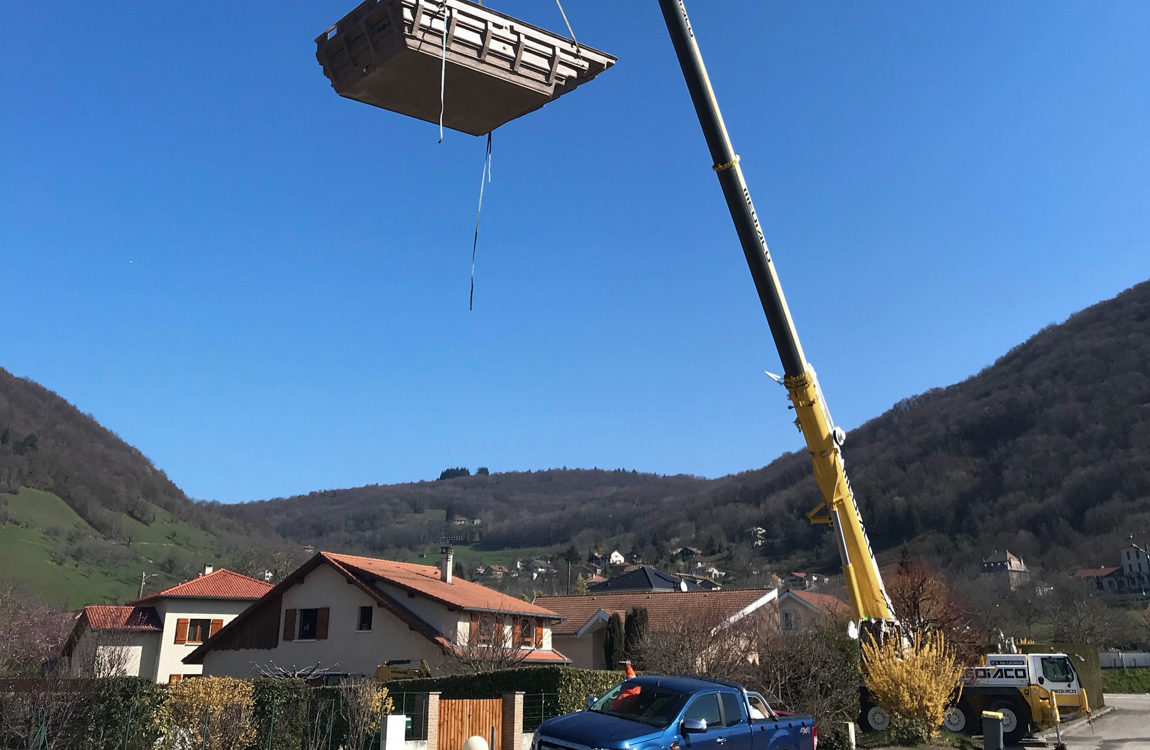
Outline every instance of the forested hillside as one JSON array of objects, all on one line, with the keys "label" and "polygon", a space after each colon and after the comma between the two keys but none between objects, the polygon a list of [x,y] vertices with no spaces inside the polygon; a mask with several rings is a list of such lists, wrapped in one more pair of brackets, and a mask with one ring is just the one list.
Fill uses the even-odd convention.
[{"label": "forested hillside", "polygon": [[[908,398],[852,432],[845,447],[848,468],[876,551],[891,550],[907,541],[955,573],[978,564],[982,557],[1005,546],[1035,566],[1054,570],[1116,562],[1117,547],[1131,533],[1150,533],[1150,285],[1146,282],[1040,332],[971,379]],[[670,542],[726,550],[728,565],[745,568],[792,564],[834,569],[837,558],[827,529],[810,527],[803,514],[819,501],[806,455],[786,454],[762,469],[709,481],[688,477],[658,477],[622,471],[553,470],[321,492],[228,508],[236,517],[274,525],[282,535],[319,546],[403,557],[438,545],[446,514],[482,519],[482,548],[618,546],[643,553],[650,562],[665,560]],[[765,544],[752,548],[746,531],[755,525],[766,529]]]},{"label": "forested hillside", "polygon": [[70,605],[124,600],[138,593],[142,573],[149,589],[173,584],[193,575],[202,564],[229,565],[257,573],[282,558],[285,545],[269,533],[256,532],[218,513],[212,505],[193,503],[145,456],[53,392],[0,368],[0,580],[23,585],[50,603]]}]

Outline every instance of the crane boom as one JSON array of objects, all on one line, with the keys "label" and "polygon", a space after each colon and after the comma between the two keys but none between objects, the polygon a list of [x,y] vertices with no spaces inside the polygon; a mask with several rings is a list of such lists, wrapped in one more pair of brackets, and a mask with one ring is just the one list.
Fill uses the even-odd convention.
[{"label": "crane boom", "polygon": [[826,523],[833,527],[855,619],[882,622],[894,621],[894,614],[866,533],[843,463],[841,447],[845,434],[833,424],[816,376],[805,357],[739,163],[729,137],[692,30],[683,0],[658,0],[713,161],[714,166],[785,372],[783,381],[797,416],[795,420],[805,439],[823,501],[807,514],[812,523]]}]

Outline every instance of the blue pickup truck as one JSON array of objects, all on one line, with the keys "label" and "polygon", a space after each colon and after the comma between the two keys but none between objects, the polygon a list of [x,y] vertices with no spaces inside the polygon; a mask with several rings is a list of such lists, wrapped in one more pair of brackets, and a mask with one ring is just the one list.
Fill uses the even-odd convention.
[{"label": "blue pickup truck", "polygon": [[625,680],[598,699],[590,699],[586,710],[554,718],[543,722],[532,738],[530,750],[817,750],[817,730],[811,717],[774,712],[760,694],[748,691],[734,683],[689,676],[666,677],[643,676]]}]

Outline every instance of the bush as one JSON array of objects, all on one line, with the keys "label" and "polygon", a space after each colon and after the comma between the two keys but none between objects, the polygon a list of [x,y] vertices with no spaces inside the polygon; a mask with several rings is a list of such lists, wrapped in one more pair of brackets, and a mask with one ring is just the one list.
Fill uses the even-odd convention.
[{"label": "bush", "polygon": [[437,678],[392,681],[386,684],[392,695],[407,692],[411,693],[440,692],[443,699],[472,699],[497,698],[508,692],[547,693],[557,694],[560,713],[567,713],[585,708],[587,696],[600,695],[625,678],[621,671],[588,670],[562,666],[546,666],[509,669],[473,675],[461,675]]},{"label": "bush", "polygon": [[892,719],[891,734],[894,741],[906,744],[921,744],[933,736],[941,725],[946,707],[961,684],[962,668],[959,664],[955,651],[940,631],[916,636],[911,644],[905,646],[898,637],[890,636],[881,644],[869,639],[862,644],[863,665],[868,689],[878,705],[887,711]]},{"label": "bush", "polygon": [[307,726],[312,689],[301,679],[275,679],[267,678],[252,680],[253,695],[252,722],[256,731],[255,746],[261,748],[290,748],[294,750],[302,746]]},{"label": "bush", "polygon": [[95,689],[87,690],[82,711],[81,732],[83,739],[79,746],[92,750],[144,750],[152,748],[165,732],[168,719],[165,707],[167,689],[143,678],[131,677],[114,677],[88,683]]},{"label": "bush", "polygon": [[[203,746],[212,750],[243,750],[249,747],[256,738],[256,730],[253,724],[253,686],[251,681],[225,677],[202,677],[177,682],[169,686],[167,705],[171,721],[172,732],[169,738],[174,748]],[[202,739],[206,734],[207,742],[202,744]]]}]

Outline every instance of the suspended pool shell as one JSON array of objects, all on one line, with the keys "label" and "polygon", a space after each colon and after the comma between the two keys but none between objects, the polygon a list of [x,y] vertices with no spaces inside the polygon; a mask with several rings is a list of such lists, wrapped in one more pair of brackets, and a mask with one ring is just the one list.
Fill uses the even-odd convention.
[{"label": "suspended pool shell", "polygon": [[588,81],[615,63],[614,57],[465,0],[366,0],[316,40],[317,58],[336,92],[344,97],[434,123],[439,123],[441,73],[445,16],[447,29],[444,126],[473,135],[484,135],[507,122],[535,110]]}]

